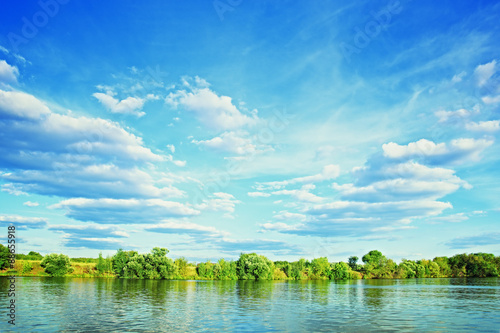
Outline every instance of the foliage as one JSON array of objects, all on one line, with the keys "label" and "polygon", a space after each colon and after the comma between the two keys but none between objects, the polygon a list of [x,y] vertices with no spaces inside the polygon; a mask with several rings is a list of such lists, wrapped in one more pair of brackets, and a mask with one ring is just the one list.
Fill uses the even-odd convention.
[{"label": "foliage", "polygon": [[274,263],[264,256],[253,253],[248,254],[241,254],[236,264],[237,275],[239,279],[244,280],[272,280],[273,276],[274,268],[275,268]]},{"label": "foliage", "polygon": [[22,270],[22,274],[25,274],[29,273],[33,270],[33,266],[31,262],[27,261],[26,260],[23,264]]},{"label": "foliage", "polygon": [[359,259],[357,256],[352,256],[348,258],[348,264],[353,271],[358,271],[362,269],[362,266],[357,263]]},{"label": "foliage", "polygon": [[183,257],[182,257],[175,260],[174,263],[176,265],[180,276],[183,277],[188,275],[187,270],[188,265],[188,261]]},{"label": "foliage", "polygon": [[178,277],[178,270],[172,259],[166,257],[166,255],[169,251],[164,248],[154,247],[150,254],[141,254],[135,253],[128,261],[123,269],[124,276],[128,278],[165,279],[172,279]]},{"label": "foliage", "polygon": [[330,278],[334,280],[346,280],[351,278],[350,269],[351,268],[347,263],[343,262],[339,262],[334,264],[333,263],[331,271]]},{"label": "foliage", "polygon": [[27,255],[23,254],[16,254],[15,258],[17,259],[15,260],[42,260],[43,258],[43,256],[39,253],[34,251],[30,251]]},{"label": "foliage", "polygon": [[137,252],[135,251],[124,251],[120,248],[115,255],[111,258],[112,264],[112,269],[115,274],[119,277],[125,277],[125,269],[127,265],[131,258],[137,254]]},{"label": "foliage", "polygon": [[9,266],[10,258],[10,253],[9,248],[1,244],[0,245],[0,269],[3,269]]},{"label": "foliage", "polygon": [[95,267],[98,273],[100,274],[104,274],[112,271],[112,261],[110,257],[104,258],[102,257],[102,253],[99,253],[99,256]]},{"label": "foliage", "polygon": [[314,278],[327,278],[330,276],[331,268],[329,263],[327,257],[320,257],[322,258],[313,259],[310,264]]},{"label": "foliage", "polygon": [[72,272],[74,270],[71,266],[70,260],[68,256],[61,254],[57,254],[53,253],[55,254],[50,254],[45,256],[42,261],[40,265],[45,269],[45,272],[51,276],[60,277]]}]

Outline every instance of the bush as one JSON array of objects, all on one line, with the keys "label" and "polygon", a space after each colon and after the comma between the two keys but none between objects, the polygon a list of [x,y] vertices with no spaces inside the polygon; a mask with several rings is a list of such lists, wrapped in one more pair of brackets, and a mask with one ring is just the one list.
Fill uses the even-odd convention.
[{"label": "bush", "polygon": [[22,270],[22,274],[26,274],[31,272],[33,270],[33,266],[32,266],[31,262],[27,261],[26,260],[23,264]]},{"label": "bush", "polygon": [[74,270],[71,266],[69,257],[65,255],[61,254],[49,254],[44,257],[40,265],[44,268],[46,273],[54,277],[60,277],[72,272]]}]

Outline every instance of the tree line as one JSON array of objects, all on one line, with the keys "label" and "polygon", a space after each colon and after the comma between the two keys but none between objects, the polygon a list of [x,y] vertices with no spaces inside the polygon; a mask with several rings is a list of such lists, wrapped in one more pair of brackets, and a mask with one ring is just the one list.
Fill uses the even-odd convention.
[{"label": "tree line", "polygon": [[[50,254],[43,257],[38,253],[31,252],[21,260],[41,260],[40,265],[49,276],[63,276],[72,272],[71,262],[82,262],[93,263],[96,276],[112,276],[135,279],[202,279],[225,280],[289,280],[328,279],[335,280],[397,278],[402,279],[415,278],[462,277],[498,277],[500,272],[500,257],[488,253],[458,254],[451,257],[436,257],[432,260],[410,260],[404,259],[398,264],[385,256],[379,250],[373,250],[364,255],[359,263],[359,257],[352,256],[345,262],[329,262],[327,258],[323,257],[310,260],[302,259],[293,262],[283,261],[272,261],[264,256],[254,253],[242,253],[237,261],[221,259],[216,262],[189,263],[185,258],[172,259],[167,257],[169,251],[164,248],[154,247],[150,253],[140,254],[135,251],[125,251],[121,248],[111,257],[103,258],[101,253],[97,259],[87,258],[72,259],[62,254]],[[0,270],[7,266],[8,249],[0,244]]]}]

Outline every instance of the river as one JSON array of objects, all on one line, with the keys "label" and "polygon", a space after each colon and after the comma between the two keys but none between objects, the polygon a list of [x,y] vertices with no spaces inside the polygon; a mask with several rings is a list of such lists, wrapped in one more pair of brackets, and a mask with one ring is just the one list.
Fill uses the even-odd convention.
[{"label": "river", "polygon": [[[500,278],[463,279],[358,280],[342,282],[324,281],[188,281],[103,279],[97,278],[15,278],[15,297],[8,297],[9,281],[7,277],[0,277],[0,302],[3,313],[0,324],[0,332],[227,332],[382,332],[448,332],[469,331],[500,332]],[[15,326],[8,323],[8,307],[11,299],[15,299]]]}]

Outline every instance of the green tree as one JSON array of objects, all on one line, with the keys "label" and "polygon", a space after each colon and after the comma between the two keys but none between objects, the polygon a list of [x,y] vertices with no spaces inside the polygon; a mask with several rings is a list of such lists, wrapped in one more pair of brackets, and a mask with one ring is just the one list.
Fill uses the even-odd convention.
[{"label": "green tree", "polygon": [[174,261],[174,263],[177,267],[178,270],[181,277],[185,277],[187,276],[187,272],[188,262],[184,257],[180,257]]},{"label": "green tree", "polygon": [[327,257],[320,257],[322,258],[313,259],[310,264],[311,269],[313,274],[315,278],[326,278],[330,276],[330,274],[331,268],[329,263]]},{"label": "green tree", "polygon": [[350,267],[347,263],[343,262],[339,262],[334,264],[333,263],[331,271],[330,278],[334,280],[346,280],[350,278]]},{"label": "green tree", "polygon": [[274,263],[264,256],[253,253],[249,254],[241,254],[240,257],[236,263],[238,278],[244,280],[273,280]]},{"label": "green tree", "polygon": [[34,251],[30,251],[26,257],[27,260],[42,260],[43,258],[43,256],[39,253]]},{"label": "green tree", "polygon": [[9,248],[1,244],[0,245],[0,269],[3,269],[9,266],[10,260],[10,253]]},{"label": "green tree", "polygon": [[125,277],[126,275],[125,269],[127,265],[131,258],[137,254],[137,252],[135,251],[124,251],[120,248],[117,252],[111,259],[113,272],[119,277]]},{"label": "green tree", "polygon": [[348,258],[348,264],[353,271],[357,271],[361,269],[360,265],[357,263],[359,259],[357,256],[352,256]]},{"label": "green tree", "polygon": [[102,252],[99,253],[98,261],[96,265],[96,270],[101,274],[105,273],[107,271],[106,258],[105,260],[102,256]]},{"label": "green tree", "polygon": [[57,254],[53,253],[55,254],[50,254],[45,256],[42,260],[41,264],[40,264],[43,269],[44,267],[45,272],[51,276],[56,277],[61,277],[73,271],[70,261],[69,257],[63,254]]},{"label": "green tree", "polygon": [[439,276],[442,277],[450,277],[452,273],[451,269],[448,262],[449,262],[448,258],[444,256],[442,257],[436,257],[432,260],[439,266]]}]

